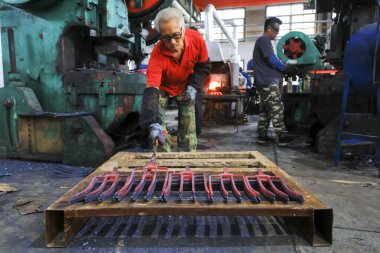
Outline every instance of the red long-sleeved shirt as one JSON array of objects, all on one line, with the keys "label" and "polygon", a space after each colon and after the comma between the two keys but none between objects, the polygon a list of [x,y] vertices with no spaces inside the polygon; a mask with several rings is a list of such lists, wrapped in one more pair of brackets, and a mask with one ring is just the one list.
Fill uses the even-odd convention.
[{"label": "red long-sleeved shirt", "polygon": [[188,82],[189,77],[193,72],[194,65],[198,62],[206,62],[208,59],[208,54],[205,42],[201,34],[193,29],[185,29],[185,47],[181,62],[179,63],[175,60],[169,49],[168,50],[162,41],[161,41],[154,47],[148,64],[147,77],[147,87],[157,87],[170,95],[175,96],[179,95],[183,90]]}]

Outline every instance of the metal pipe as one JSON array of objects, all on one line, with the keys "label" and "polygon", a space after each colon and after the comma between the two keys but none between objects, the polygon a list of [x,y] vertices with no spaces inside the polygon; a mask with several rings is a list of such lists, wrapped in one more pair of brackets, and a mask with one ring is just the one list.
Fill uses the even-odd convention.
[{"label": "metal pipe", "polygon": [[379,49],[380,33],[380,0],[378,0],[378,3],[376,15],[377,25],[376,40],[374,54],[374,58],[373,63],[374,61],[373,68],[373,75],[372,77],[373,81],[373,85],[375,86],[380,84],[380,80],[376,79],[378,77],[377,72],[378,70],[379,72],[377,65],[380,61],[380,57],[378,49]]},{"label": "metal pipe", "polygon": [[175,0],[174,0],[171,6],[176,8],[178,9],[183,13],[185,21],[190,22],[191,22],[192,17],[190,15],[180,3]]},{"label": "metal pipe", "polygon": [[190,19],[189,24],[190,22],[190,28],[192,26],[192,22],[193,10],[193,2],[194,1],[190,0]]},{"label": "metal pipe", "polygon": [[[205,23],[203,22],[193,22],[192,21],[191,26],[198,27],[204,27],[205,25]],[[185,24],[186,27],[190,27],[190,24]]]},{"label": "metal pipe", "polygon": [[205,12],[205,33],[206,41],[214,41],[213,34],[213,29],[214,19],[219,27],[220,27],[223,33],[227,38],[230,43],[232,44],[233,48],[233,54],[231,58],[232,86],[235,87],[235,91],[239,89],[239,68],[240,56],[238,53],[238,40],[237,23],[233,20],[231,23],[233,27],[233,37],[228,31],[225,22],[221,19],[217,13],[215,7],[211,4],[207,4]]},{"label": "metal pipe", "polygon": [[208,6],[210,6],[209,4],[206,8],[205,15],[205,35],[206,41],[214,41],[213,34],[213,17],[212,8]]},{"label": "metal pipe", "polygon": [[[214,19],[221,29],[223,33],[224,33],[228,40],[233,46],[235,48],[239,47],[237,42],[236,44],[236,39],[232,37],[230,33],[228,31],[226,26],[224,22],[219,16],[216,11],[215,7],[211,4],[206,5],[205,17],[206,16],[205,21],[209,22],[206,24],[205,22],[205,26],[206,32],[205,30],[206,35],[206,39],[207,41],[207,36],[211,37],[213,35],[211,35],[213,31],[213,23]],[[236,25],[236,24],[233,20],[233,25],[237,26]],[[210,40],[208,41],[212,41],[214,40]],[[209,33],[209,35],[206,34]]]},{"label": "metal pipe", "polygon": [[[234,52],[232,56],[231,55],[232,75],[232,85],[236,88],[232,91],[239,94],[239,68],[240,56],[238,50],[238,38],[237,25],[235,21],[232,21],[233,30],[234,40],[236,47],[234,47]],[[238,107],[236,103],[235,107],[236,105],[235,111],[237,107]],[[236,111],[235,113],[240,113]]]},{"label": "metal pipe", "polygon": [[[237,24],[234,20],[232,23],[233,28],[233,32],[234,40],[236,46],[234,48],[234,55],[239,56],[238,49],[238,37]],[[239,63],[238,61],[237,63]]]}]

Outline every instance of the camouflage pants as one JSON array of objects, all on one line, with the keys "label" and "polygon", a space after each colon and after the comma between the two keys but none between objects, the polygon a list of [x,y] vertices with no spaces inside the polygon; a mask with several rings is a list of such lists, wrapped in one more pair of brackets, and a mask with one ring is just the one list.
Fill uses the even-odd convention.
[{"label": "camouflage pants", "polygon": [[257,131],[260,136],[266,136],[269,125],[271,119],[276,134],[281,134],[286,132],[286,128],[284,124],[284,118],[283,114],[284,108],[278,86],[276,85],[271,85],[269,86],[256,86],[258,92],[260,96],[260,106],[258,127]]},{"label": "camouflage pants", "polygon": [[[194,105],[185,100],[184,94],[182,93],[176,97],[178,104],[178,128],[177,135],[178,151],[186,151],[195,152],[197,144],[196,130],[195,115],[195,110]],[[167,106],[169,98],[168,94],[160,90],[159,105],[159,112],[163,127],[166,131],[166,118],[165,114],[167,110]],[[170,134],[167,134],[165,145],[159,150],[163,151],[170,152],[172,144]]]}]

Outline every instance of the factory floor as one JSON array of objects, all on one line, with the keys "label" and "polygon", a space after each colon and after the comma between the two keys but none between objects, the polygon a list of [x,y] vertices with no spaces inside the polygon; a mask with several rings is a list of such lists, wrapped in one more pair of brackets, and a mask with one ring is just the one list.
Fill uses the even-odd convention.
[{"label": "factory floor", "polygon": [[[286,148],[277,148],[277,165],[331,207],[334,212],[333,235],[333,245],[324,247],[311,247],[296,228],[288,224],[282,224],[281,220],[271,217],[187,217],[181,216],[113,218],[92,218],[74,238],[66,248],[45,248],[44,239],[44,210],[72,187],[82,180],[81,176],[68,178],[54,172],[58,169],[69,170],[73,168],[61,164],[43,163],[4,159],[0,160],[0,183],[5,183],[21,190],[14,192],[0,195],[0,252],[177,252],[303,252],[380,252],[380,181],[378,177],[378,169],[373,165],[353,168],[352,162],[343,161],[339,167],[332,166],[332,158],[315,152],[305,142],[306,136],[301,136],[297,142]],[[199,151],[246,151],[257,150],[275,162],[274,149],[272,145],[260,146],[256,144],[256,128],[257,117],[250,117],[248,123],[239,126],[238,133],[232,125],[204,127],[199,140]],[[42,205],[36,213],[22,215],[14,208],[16,201],[21,200],[29,201],[41,201]],[[201,230],[194,226],[195,232],[188,235],[179,229],[177,224],[196,224],[205,223],[207,229]],[[265,233],[253,230],[248,226],[251,220],[258,220],[267,228]],[[128,228],[123,235],[111,227],[124,222]],[[159,231],[153,227],[157,222],[166,223]],[[280,228],[280,232],[273,229],[273,224]],[[78,171],[89,169],[78,167]],[[222,227],[223,233],[215,228]],[[154,230],[147,233],[149,229]]]}]

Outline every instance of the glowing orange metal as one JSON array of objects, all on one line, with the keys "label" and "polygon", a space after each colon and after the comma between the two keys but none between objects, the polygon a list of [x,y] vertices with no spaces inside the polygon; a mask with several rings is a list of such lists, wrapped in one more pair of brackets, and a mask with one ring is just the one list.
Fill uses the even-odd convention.
[{"label": "glowing orange metal", "polygon": [[211,82],[208,88],[209,91],[215,91],[217,88],[222,87],[221,83],[219,82],[214,81],[212,82]]},{"label": "glowing orange metal", "polygon": [[329,74],[334,75],[339,71],[337,70],[311,70],[307,72],[310,74]]}]

